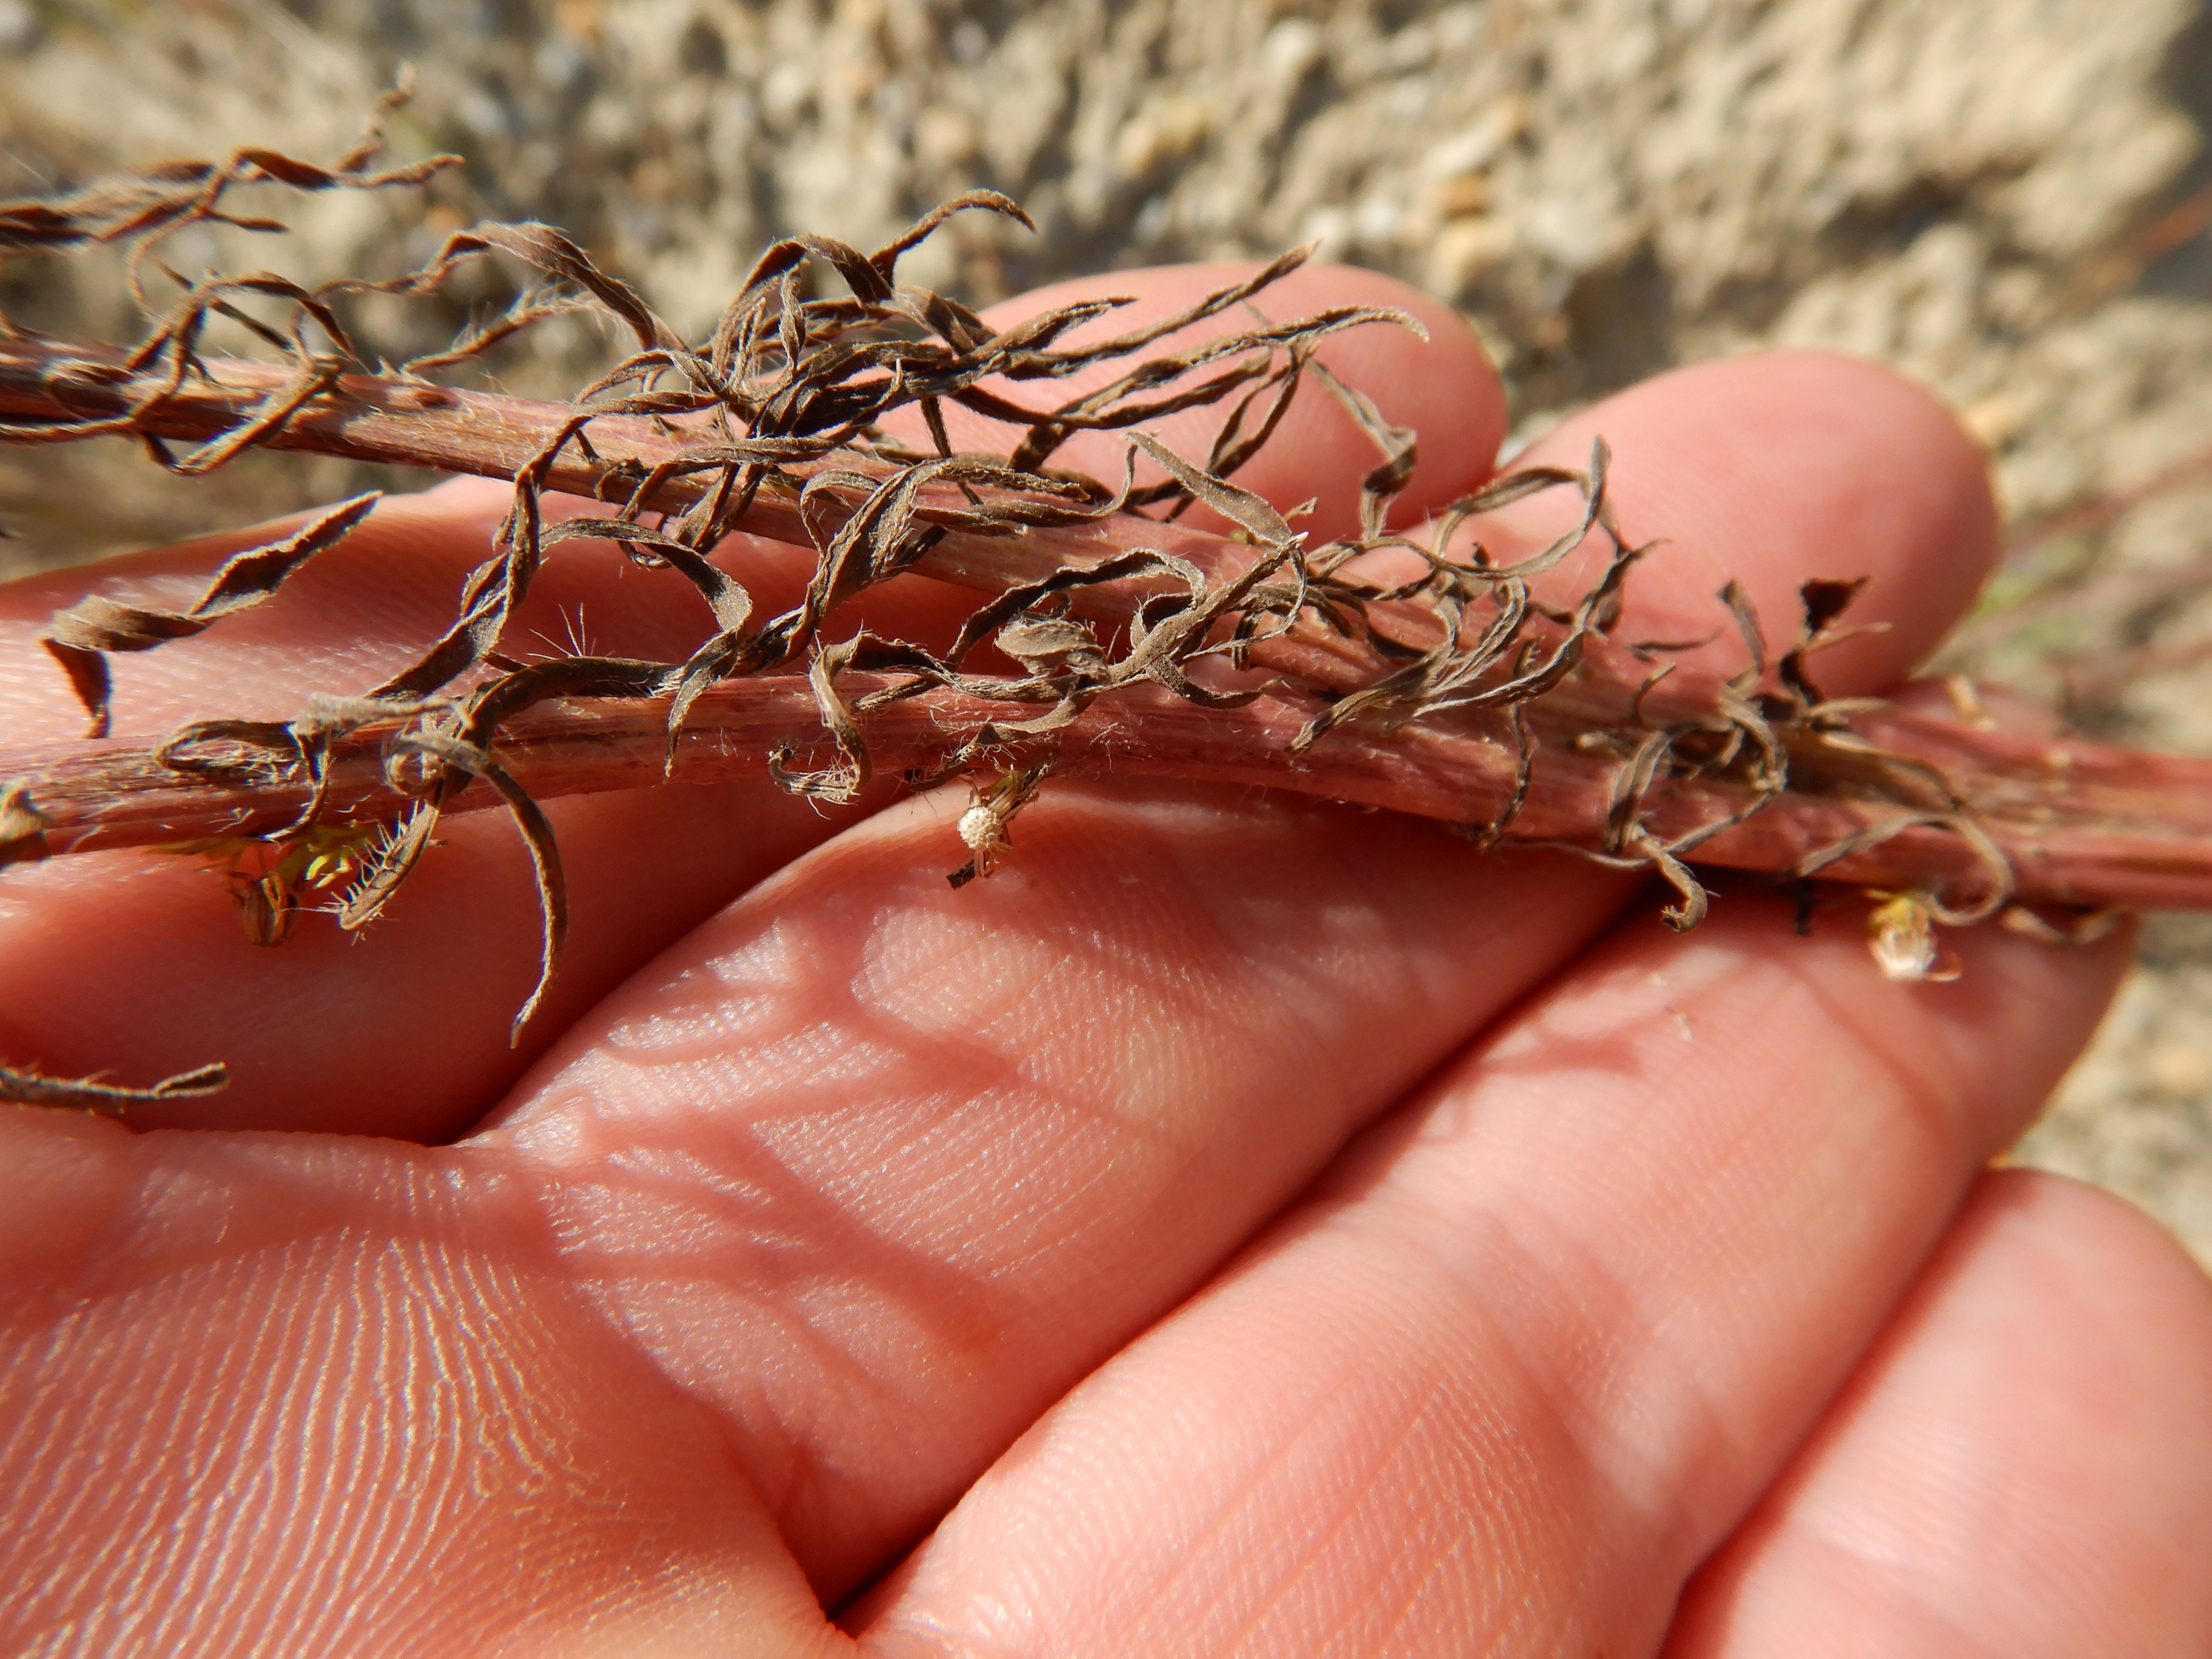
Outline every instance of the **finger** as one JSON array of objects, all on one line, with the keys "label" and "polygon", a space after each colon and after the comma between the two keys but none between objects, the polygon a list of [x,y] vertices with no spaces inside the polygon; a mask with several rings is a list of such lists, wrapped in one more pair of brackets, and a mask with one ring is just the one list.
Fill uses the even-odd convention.
[{"label": "finger", "polygon": [[2212,1652],[2212,1583],[2203,1569],[2212,1525],[2212,1286],[2166,1235],[2105,1194],[2045,1176],[2012,1173],[1986,1179],[1918,1287],[1783,1480],[1690,1587],[1667,1650],[1670,1659],[1753,1659],[1757,1656],[2003,1654],[2019,1659]]},{"label": "finger", "polygon": [[[1596,438],[1611,447],[1610,487],[1626,540],[1653,548],[1628,581],[1617,639],[1711,641],[1669,659],[1731,675],[1745,664],[1745,647],[1720,592],[1733,580],[1747,589],[1773,659],[1796,638],[1802,622],[1799,586],[1809,578],[1867,581],[1844,620],[1879,629],[1820,653],[1810,666],[1824,686],[1856,692],[1881,690],[1930,653],[1978,592],[1997,556],[1998,520],[1983,456],[1948,408],[1917,385],[1878,363],[1826,352],[1788,351],[1715,362],[1659,376],[1572,417],[1514,460],[1513,466],[1583,466]],[[1534,498],[1474,527],[1502,563],[1539,550],[1572,514],[1573,503],[1555,495]],[[1604,550],[1595,538],[1540,585],[1554,601],[1571,604],[1596,578]]]},{"label": "finger", "polygon": [[987,881],[950,890],[951,811],[932,799],[889,810],[763,884],[597,1008],[520,1087],[518,1106],[466,1146],[525,1154],[554,1172],[574,1272],[673,1376],[728,1412],[747,1467],[818,1589],[833,1601],[910,1537],[1067,1382],[1167,1305],[1302,1187],[1358,1125],[1559,961],[1619,901],[1619,881],[1547,854],[1479,860],[1438,828],[1287,799],[1065,787],[1023,817],[1017,860]]},{"label": "finger", "polygon": [[[583,1270],[677,1374],[732,1413],[817,1584],[847,1585],[923,1527],[1040,1408],[1203,1278],[1365,1122],[1579,944],[1624,891],[1615,878],[1577,865],[1483,863],[1442,832],[1313,807],[1052,788],[1020,820],[1014,861],[992,880],[948,892],[955,807],[925,801],[880,816],[713,921],[579,1026],[492,1139],[554,1162],[577,1195]],[[1817,539],[1784,495],[1746,556],[1767,564]],[[1833,462],[1911,467],[1883,409]],[[1621,511],[1662,522],[1680,514],[1662,473],[1625,484]],[[824,1330],[808,1261],[839,1276],[833,1329]],[[1881,549],[1900,569],[1949,545],[1906,536]],[[1986,499],[1979,469],[1946,474],[1971,501]],[[1724,396],[1726,378],[1678,382],[1685,396]],[[673,1278],[656,1267],[672,1250],[698,1265]],[[775,1380],[763,1393],[745,1380],[756,1358]]]},{"label": "finger", "polygon": [[1774,902],[1738,899],[1686,941],[1635,920],[1445,1075],[1417,1109],[1385,1125],[1221,1281],[1078,1389],[981,1482],[852,1623],[893,1659],[966,1651],[1175,1653],[1643,1652],[1656,1644],[1685,1578],[1766,1487],[1916,1273],[1976,1168],[2017,1131],[2090,1028],[2125,953],[2067,954],[1991,932],[1963,940],[1966,977],[1948,988],[1885,985],[1845,929],[1790,939]]},{"label": "finger", "polygon": [[280,1135],[135,1134],[97,1118],[0,1107],[0,1465],[10,1521],[0,1532],[0,1652],[116,1656],[280,1652],[295,1659],[500,1653],[783,1659],[847,1652],[726,1455],[719,1424],[654,1374],[564,1281],[526,1170],[380,1140]]}]

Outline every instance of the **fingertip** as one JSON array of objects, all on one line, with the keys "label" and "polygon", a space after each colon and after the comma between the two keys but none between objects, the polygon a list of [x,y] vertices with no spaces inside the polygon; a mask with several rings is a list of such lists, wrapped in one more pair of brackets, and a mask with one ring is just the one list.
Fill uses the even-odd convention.
[{"label": "fingertip", "polygon": [[[1393,521],[1406,522],[1474,491],[1491,477],[1508,428],[1507,401],[1502,383],[1478,335],[1459,312],[1429,295],[1393,277],[1347,266],[1326,266],[1314,270],[1315,293],[1305,307],[1357,303],[1401,310],[1419,323],[1426,337],[1401,327],[1368,327],[1352,331],[1325,344],[1317,355],[1334,374],[1375,398],[1387,418],[1417,433],[1420,458],[1404,493],[1392,508]],[[1287,475],[1298,459],[1286,455],[1283,470]]]},{"label": "fingertip", "polygon": [[[1723,672],[1741,666],[1743,648],[1716,596],[1732,579],[1749,592],[1769,645],[1780,649],[1798,633],[1801,585],[1810,578],[1869,579],[1845,623],[1881,623],[1884,631],[1844,643],[1820,657],[1822,685],[1851,692],[1881,689],[1927,655],[1972,602],[1998,557],[1999,523],[1984,456],[1945,404],[1926,388],[1877,362],[1832,352],[1794,349],[1719,361],[1667,373],[1576,415],[1518,458],[1517,465],[1583,465],[1595,437],[1609,444],[1611,492],[1624,533],[1632,543],[1661,542],[1629,582],[1623,637],[1715,639],[1682,659]],[[1560,574],[1563,582],[1588,580],[1583,561]]]},{"label": "fingertip", "polygon": [[412,495],[396,498],[443,514],[476,517],[503,514],[514,498],[514,486],[507,480],[454,474]]},{"label": "fingertip", "polygon": [[2020,1288],[2022,1322],[2033,1323],[2040,1342],[2061,1341],[2077,1351],[2086,1340],[2106,1376],[2146,1395],[2142,1410],[2153,1416],[2177,1408],[2196,1423],[2208,1453],[2212,1453],[2212,1279],[2168,1230],[2125,1199],[2084,1182],[2040,1170],[2010,1168],[1993,1171],[1983,1182],[1960,1225],[1960,1252],[2001,1255]]},{"label": "fingertip", "polygon": [[1915,1291],[1816,1434],[1750,1521],[1689,1586],[1668,1659],[1727,1659],[1802,1650],[1808,1627],[1844,1632],[1851,1652],[1951,1652],[1960,1631],[1975,1631],[1987,1651],[2028,1656],[2107,1652],[2200,1652],[2212,1632],[2212,1595],[2199,1559],[2212,1508],[2212,1284],[2165,1231],[2109,1193],[2040,1172],[2008,1170],[1982,1179]]}]

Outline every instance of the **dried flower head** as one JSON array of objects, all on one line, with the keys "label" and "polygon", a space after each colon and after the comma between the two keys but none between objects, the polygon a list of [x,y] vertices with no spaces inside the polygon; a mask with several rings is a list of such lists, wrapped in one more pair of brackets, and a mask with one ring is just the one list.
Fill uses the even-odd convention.
[{"label": "dried flower head", "polygon": [[988,784],[969,783],[971,801],[957,823],[957,834],[970,850],[970,858],[946,878],[956,890],[971,880],[993,874],[1012,847],[1010,828],[1013,817],[1035,797],[1051,765],[1049,759],[1024,769],[1002,770]]},{"label": "dried flower head", "polygon": [[1870,890],[1869,896],[1881,900],[1868,916],[1869,947],[1884,978],[1893,982],[1948,982],[1960,977],[1960,969],[1954,961],[1940,967],[1933,907],[1928,896],[1917,892],[1885,893]]}]

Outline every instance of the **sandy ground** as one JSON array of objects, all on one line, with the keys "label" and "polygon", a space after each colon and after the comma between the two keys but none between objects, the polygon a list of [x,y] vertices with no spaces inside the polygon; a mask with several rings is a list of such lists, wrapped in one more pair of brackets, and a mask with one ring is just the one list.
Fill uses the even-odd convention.
[{"label": "sandy ground", "polygon": [[[1462,307],[1484,333],[1511,383],[1521,441],[1593,398],[1671,364],[1780,343],[1833,345],[1887,359],[1946,395],[1990,451],[2015,549],[1979,620],[1942,663],[2027,690],[2092,733],[2212,755],[2211,469],[2189,470],[2212,446],[2212,172],[2199,132],[2212,118],[2212,15],[2193,0],[1064,0],[1034,5],[883,0],[0,0],[0,194],[66,186],[113,166],[253,143],[332,155],[403,58],[418,65],[421,94],[392,132],[399,154],[459,149],[471,162],[424,204],[334,199],[295,216],[303,234],[254,258],[304,276],[389,271],[480,214],[563,224],[687,327],[704,323],[763,240],[802,228],[871,245],[958,187],[994,185],[1028,205],[1039,235],[964,222],[915,274],[976,301],[1081,270],[1275,251],[1297,241],[1406,276]],[[2169,917],[2148,926],[2140,967],[2107,1027],[2020,1156],[2114,1186],[2162,1217],[2212,1264],[2212,921]],[[0,568],[64,562],[270,513],[353,486],[348,468],[256,459],[212,482],[179,483],[125,450],[0,453]],[[0,305],[37,327],[117,337],[133,331],[113,276],[30,259],[0,268]],[[516,389],[562,387],[601,347],[587,330],[556,331],[500,369]],[[378,319],[394,354],[448,332],[464,307]]]}]

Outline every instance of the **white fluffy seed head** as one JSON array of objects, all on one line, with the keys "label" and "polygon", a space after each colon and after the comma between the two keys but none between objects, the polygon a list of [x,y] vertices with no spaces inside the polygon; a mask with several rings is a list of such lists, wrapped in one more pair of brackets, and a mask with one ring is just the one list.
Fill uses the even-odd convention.
[{"label": "white fluffy seed head", "polygon": [[978,804],[966,810],[958,820],[957,831],[963,842],[974,851],[981,853],[996,847],[1000,841],[1001,827],[998,815],[988,806]]}]

